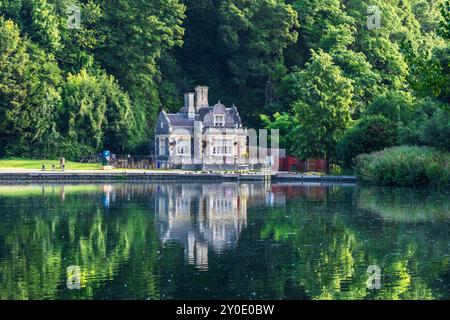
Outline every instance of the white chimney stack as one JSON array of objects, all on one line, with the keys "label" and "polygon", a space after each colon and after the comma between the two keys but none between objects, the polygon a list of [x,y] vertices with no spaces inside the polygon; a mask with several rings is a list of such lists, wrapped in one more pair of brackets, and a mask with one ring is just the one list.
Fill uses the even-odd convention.
[{"label": "white chimney stack", "polygon": [[187,111],[188,118],[190,119],[194,119],[195,118],[195,114],[194,95],[196,94],[192,93],[185,93],[184,96],[184,104]]}]

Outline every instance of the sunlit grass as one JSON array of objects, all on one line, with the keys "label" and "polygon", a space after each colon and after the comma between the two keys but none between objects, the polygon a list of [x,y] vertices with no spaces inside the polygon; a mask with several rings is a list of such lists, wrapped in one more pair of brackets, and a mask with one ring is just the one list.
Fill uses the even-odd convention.
[{"label": "sunlit grass", "polygon": [[[37,169],[41,170],[44,164],[47,170],[51,170],[53,165],[55,165],[55,169],[58,170],[60,169],[60,164],[59,160],[46,160],[24,159],[20,159],[13,158],[9,159],[0,159],[0,169]],[[101,164],[97,163],[80,163],[76,162],[66,161],[65,166],[65,170],[97,170],[101,169]]]}]

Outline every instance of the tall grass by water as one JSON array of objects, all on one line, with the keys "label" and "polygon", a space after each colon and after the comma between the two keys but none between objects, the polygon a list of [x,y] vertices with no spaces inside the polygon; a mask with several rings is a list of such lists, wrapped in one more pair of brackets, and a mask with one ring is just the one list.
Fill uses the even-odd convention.
[{"label": "tall grass by water", "polygon": [[400,146],[385,149],[380,151],[369,154],[365,154],[357,156],[355,171],[360,180],[366,182],[374,184],[390,186],[394,185],[401,186],[441,186],[450,185],[450,154],[427,147],[409,146]]}]

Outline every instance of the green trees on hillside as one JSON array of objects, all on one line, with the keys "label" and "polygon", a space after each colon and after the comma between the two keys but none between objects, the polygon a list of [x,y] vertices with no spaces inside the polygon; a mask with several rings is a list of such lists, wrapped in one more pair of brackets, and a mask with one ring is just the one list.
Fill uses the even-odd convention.
[{"label": "green trees on hillside", "polygon": [[184,30],[181,25],[184,17],[185,7],[177,0],[117,0],[112,4],[102,1],[97,1],[102,11],[102,15],[98,24],[99,35],[103,40],[95,50],[95,55],[105,69],[117,78],[120,84],[127,90],[133,101],[133,110],[135,126],[131,143],[136,146],[142,143],[148,145],[148,138],[161,105],[158,91],[161,75],[159,67],[159,60],[163,52],[174,46],[181,46]]},{"label": "green trees on hillside", "polygon": [[[293,66],[278,87],[278,93],[281,97],[277,112],[283,111],[298,119],[299,127],[297,139],[292,139],[293,146],[283,145],[301,158],[326,155],[317,151],[326,149],[327,144],[319,139],[322,128],[321,121],[325,114],[320,107],[328,94],[314,94],[320,86],[311,84],[312,78],[327,79],[320,71],[311,72],[307,78],[299,76],[309,69],[311,58],[317,50],[321,50],[330,57],[331,64],[340,69],[340,77],[349,81],[352,91],[349,106],[351,121],[340,121],[341,126],[329,147],[332,161],[342,161],[349,167],[358,153],[375,151],[385,146],[400,144],[415,144],[435,146],[441,149],[448,139],[447,125],[448,93],[449,83],[448,42],[445,38],[445,29],[448,24],[447,3],[422,0],[398,1],[374,1],[369,4],[376,7],[371,9],[367,3],[358,0],[340,1],[307,0],[303,1],[288,1],[298,13],[300,23],[298,44],[287,48],[286,61]],[[298,113],[298,99],[307,100],[303,107],[318,113],[312,116]],[[368,17],[379,13],[379,25],[368,26]],[[336,143],[340,143],[339,158],[334,158]],[[373,137],[374,131],[381,130],[380,124],[384,128],[380,137]],[[429,139],[433,127],[436,139]],[[323,81],[329,85],[333,80],[328,79]],[[263,116],[264,123],[271,117]],[[314,153],[304,152],[309,147]],[[438,125],[435,117],[444,123]],[[345,100],[346,95],[336,95]]]},{"label": "green trees on hillside", "polygon": [[[295,120],[291,127],[305,128],[296,130],[293,139],[283,139],[284,146],[299,156],[335,154],[334,147],[342,132],[354,120],[377,113],[367,110],[376,106],[385,109],[381,115],[397,113],[402,117],[410,112],[409,107],[428,101],[448,110],[450,92],[448,27],[449,23],[448,0],[414,0],[390,1],[374,0],[370,4],[357,0],[117,0],[108,2],[97,0],[0,0],[1,33],[0,58],[0,155],[20,155],[31,152],[40,156],[58,156],[60,152],[76,157],[105,148],[118,152],[148,152],[148,142],[152,135],[156,115],[161,108],[176,112],[182,105],[181,93],[198,84],[211,86],[211,104],[220,99],[226,104],[236,103],[245,122],[250,127],[283,125],[284,121],[271,120],[275,113]],[[313,134],[314,121],[324,126],[320,105],[331,110],[345,105],[345,115],[330,114],[332,119],[345,118],[333,137]],[[75,28],[68,23],[70,5],[80,8],[81,23]],[[318,57],[325,57],[331,73],[339,75],[337,79],[330,77],[328,71],[310,67]],[[400,119],[402,133],[418,124]],[[368,20],[379,11],[379,26],[368,26]],[[314,89],[325,94],[313,94]]]},{"label": "green trees on hillside", "polygon": [[61,98],[58,88],[62,81],[62,77],[56,61],[52,56],[46,55],[44,51],[27,39],[20,36],[20,30],[13,22],[0,17],[0,144],[0,154],[5,152],[20,153],[44,142],[54,128],[56,115],[61,103]]},{"label": "green trees on hillside", "polygon": [[[185,7],[176,0],[134,1],[116,1],[112,4],[94,0],[82,1],[26,0],[22,1],[0,1],[1,54],[0,59],[0,134],[0,155],[29,155],[53,157],[63,155],[70,158],[77,158],[96,152],[105,147],[118,152],[135,149],[142,145],[147,146],[155,116],[162,104],[157,89],[161,79],[159,60],[163,52],[176,45],[182,45],[183,30],[181,26]],[[80,28],[72,28],[68,23],[69,5],[77,5],[81,12]]]},{"label": "green trees on hillside", "polygon": [[[232,1],[224,1],[219,7],[219,25],[218,29],[219,43],[226,57],[227,66],[231,76],[231,81],[239,91],[243,104],[251,103],[254,107],[245,110],[249,115],[256,116],[262,112],[261,108],[270,104],[274,99],[274,83],[280,79],[287,71],[284,61],[283,51],[287,46],[295,43],[297,39],[297,33],[294,28],[298,26],[297,14],[292,7],[279,0],[234,0]],[[253,105],[259,103],[263,105]]]}]

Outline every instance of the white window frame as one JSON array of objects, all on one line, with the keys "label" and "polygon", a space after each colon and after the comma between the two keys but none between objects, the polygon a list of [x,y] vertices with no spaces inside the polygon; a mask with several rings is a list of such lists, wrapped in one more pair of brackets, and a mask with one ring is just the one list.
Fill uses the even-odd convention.
[{"label": "white window frame", "polygon": [[164,137],[160,137],[159,140],[159,155],[161,156],[165,156],[166,154],[167,149],[166,146],[166,138]]},{"label": "white window frame", "polygon": [[233,153],[233,145],[234,139],[228,138],[224,139],[215,139],[212,148],[211,152],[213,156],[231,156]]},{"label": "white window frame", "polygon": [[223,114],[217,114],[219,115],[214,115],[214,126],[219,127],[223,127],[225,123],[225,115]]},{"label": "white window frame", "polygon": [[177,138],[176,141],[176,151],[175,149],[176,155],[183,156],[190,155],[191,141],[191,139],[189,138]]}]

